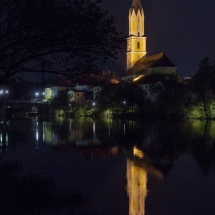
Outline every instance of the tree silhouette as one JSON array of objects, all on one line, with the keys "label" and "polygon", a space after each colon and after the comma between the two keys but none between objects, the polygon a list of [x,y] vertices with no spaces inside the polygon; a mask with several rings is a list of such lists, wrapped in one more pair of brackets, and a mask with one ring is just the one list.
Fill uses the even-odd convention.
[{"label": "tree silhouette", "polygon": [[197,95],[200,101],[202,102],[205,115],[206,119],[210,117],[209,106],[213,99],[215,79],[215,72],[214,65],[212,65],[208,57],[206,57],[200,62],[198,70],[194,77],[194,83]]},{"label": "tree silhouette", "polygon": [[122,49],[124,45],[124,36],[114,27],[115,19],[108,12],[101,9],[99,3],[102,2],[98,0],[94,2],[90,0],[45,0],[1,0],[0,5],[1,12],[0,21],[0,83],[4,82],[7,78],[21,72],[49,72],[58,74],[62,74],[71,79],[77,78],[84,73],[92,73],[99,72],[102,65],[110,59],[116,58],[118,50]]}]

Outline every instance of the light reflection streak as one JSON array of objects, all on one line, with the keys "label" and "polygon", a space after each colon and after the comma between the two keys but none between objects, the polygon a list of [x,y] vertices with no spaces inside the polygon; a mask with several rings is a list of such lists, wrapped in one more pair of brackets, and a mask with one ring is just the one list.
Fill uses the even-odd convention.
[{"label": "light reflection streak", "polygon": [[95,134],[96,131],[95,122],[93,124],[93,133]]},{"label": "light reflection streak", "polygon": [[43,142],[45,142],[45,122],[43,122]]},{"label": "light reflection streak", "polygon": [[8,134],[6,134],[6,144],[8,147]]},{"label": "light reflection streak", "polygon": [[[6,150],[7,152],[7,147],[9,143],[8,142],[9,137],[8,139],[8,133],[0,133],[0,147],[5,147],[6,146],[5,152]],[[1,151],[0,152],[2,152],[2,148]]]},{"label": "light reflection streak", "polygon": [[39,137],[39,133],[37,129],[36,132],[36,139],[38,143]]},{"label": "light reflection streak", "polygon": [[134,162],[128,159],[127,162],[127,192],[129,199],[129,215],[144,215],[145,213],[145,202],[147,195],[147,173],[145,169],[137,166],[137,165],[134,164]]}]

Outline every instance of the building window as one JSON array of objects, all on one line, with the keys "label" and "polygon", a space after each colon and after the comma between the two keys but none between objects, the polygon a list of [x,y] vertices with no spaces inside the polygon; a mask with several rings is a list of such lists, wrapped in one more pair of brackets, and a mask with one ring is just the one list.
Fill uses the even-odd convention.
[{"label": "building window", "polygon": [[79,92],[77,95],[79,96]]},{"label": "building window", "polygon": [[140,49],[140,42],[138,40],[137,45],[137,49]]}]

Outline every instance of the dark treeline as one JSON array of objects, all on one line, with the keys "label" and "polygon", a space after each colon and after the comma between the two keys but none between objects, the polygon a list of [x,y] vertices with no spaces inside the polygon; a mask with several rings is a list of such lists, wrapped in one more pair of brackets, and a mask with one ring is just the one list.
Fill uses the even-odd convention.
[{"label": "dark treeline", "polygon": [[88,73],[97,73],[101,71],[104,63],[117,57],[118,51],[124,47],[125,42],[125,38],[122,33],[117,30],[115,26],[115,18],[106,11],[103,11],[100,6],[101,1],[81,0],[34,0],[30,1],[26,0],[1,0],[0,5],[1,12],[0,19],[0,83],[4,83],[9,78],[21,72],[29,73],[34,72],[38,73],[45,72],[56,74],[62,74],[71,79],[77,79],[81,74]]}]

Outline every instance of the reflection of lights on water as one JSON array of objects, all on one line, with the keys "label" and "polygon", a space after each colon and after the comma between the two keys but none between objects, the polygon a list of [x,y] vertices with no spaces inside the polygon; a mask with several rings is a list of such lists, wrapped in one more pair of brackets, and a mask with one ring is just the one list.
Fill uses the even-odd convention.
[{"label": "reflection of lights on water", "polygon": [[6,134],[6,145],[8,145],[8,134]]},{"label": "reflection of lights on water", "polygon": [[70,132],[72,128],[72,121],[70,121]]},{"label": "reflection of lights on water", "polygon": [[38,124],[38,122],[36,122],[36,141],[40,140],[39,139]]},{"label": "reflection of lights on water", "polygon": [[96,131],[95,122],[93,124],[93,133],[95,134]]},{"label": "reflection of lights on water", "polygon": [[133,155],[139,158],[143,158],[144,156],[144,155],[143,151],[142,151],[135,146],[133,148]]},{"label": "reflection of lights on water", "polygon": [[38,142],[39,138],[39,133],[37,129],[36,134],[36,139]]},{"label": "reflection of lights on water", "polygon": [[109,125],[109,137],[110,135],[110,123]]},{"label": "reflection of lights on water", "polygon": [[43,142],[45,142],[45,122],[43,122]]},{"label": "reflection of lights on water", "polygon": [[125,122],[124,124],[124,135],[125,133]]},{"label": "reflection of lights on water", "polygon": [[127,174],[126,172],[127,178],[127,192],[129,199],[129,214],[134,215],[139,214],[144,215],[145,213],[145,203],[147,195],[147,173],[145,169],[137,166],[131,161],[129,160],[127,160]]},{"label": "reflection of lights on water", "polygon": [[1,147],[5,144],[7,147],[8,145],[8,141],[9,137],[8,139],[8,133],[5,134],[5,136],[4,138],[4,134],[0,133],[0,147]]}]

